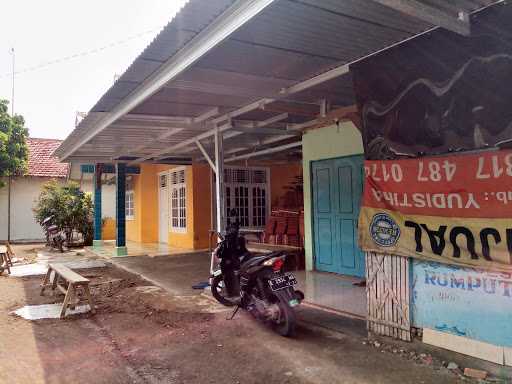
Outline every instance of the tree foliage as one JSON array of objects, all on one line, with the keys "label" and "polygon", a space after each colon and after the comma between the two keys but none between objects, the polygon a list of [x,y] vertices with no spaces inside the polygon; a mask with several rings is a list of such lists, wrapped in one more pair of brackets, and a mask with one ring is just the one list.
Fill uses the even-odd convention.
[{"label": "tree foliage", "polygon": [[24,124],[24,118],[20,115],[11,116],[8,112],[8,100],[0,100],[0,177],[22,175],[26,172],[28,161],[28,147],[26,141],[28,135],[28,131]]},{"label": "tree foliage", "polygon": [[73,231],[80,233],[83,237],[85,245],[91,245],[93,236],[93,203],[90,195],[80,190],[79,185],[73,182],[69,182],[62,184],[52,180],[43,185],[41,192],[34,210],[36,219],[39,224],[47,217],[53,216],[53,223],[58,226],[60,230],[64,230],[69,240]]}]

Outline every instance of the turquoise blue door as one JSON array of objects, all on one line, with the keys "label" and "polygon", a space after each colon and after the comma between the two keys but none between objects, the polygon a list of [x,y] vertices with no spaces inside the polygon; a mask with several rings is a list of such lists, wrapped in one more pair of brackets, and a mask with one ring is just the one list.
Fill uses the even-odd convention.
[{"label": "turquoise blue door", "polygon": [[352,156],[340,158],[312,162],[313,196],[314,246],[317,270],[331,272],[363,278],[365,271],[363,252],[359,249],[357,239],[357,226],[363,182],[362,174],[363,164],[363,156]]}]

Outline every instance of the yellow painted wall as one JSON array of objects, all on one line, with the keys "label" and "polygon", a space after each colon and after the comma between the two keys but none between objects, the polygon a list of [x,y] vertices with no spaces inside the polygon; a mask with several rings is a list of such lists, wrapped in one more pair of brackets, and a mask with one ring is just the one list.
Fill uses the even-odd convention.
[{"label": "yellow painted wall", "polygon": [[[187,230],[183,233],[169,232],[168,240],[169,246],[187,249],[204,249],[208,247],[209,231],[211,227],[211,203],[212,199],[211,180],[211,172],[208,164],[195,164],[186,167],[185,173],[187,188]],[[146,243],[156,243],[159,239],[159,211],[158,202],[159,196],[158,173],[177,167],[165,165],[141,164],[141,171],[139,175],[133,175],[133,183],[135,210],[134,218],[127,221],[127,240]],[[297,164],[270,166],[271,188],[271,200],[279,201],[278,197],[283,195],[286,191],[285,187],[302,171],[301,165]]]},{"label": "yellow painted wall", "polygon": [[210,165],[205,164],[193,164],[193,198],[194,248],[197,249],[203,249],[208,248],[208,243],[209,231],[211,227],[211,204],[212,198]]},{"label": "yellow painted wall", "polygon": [[[141,164],[139,175],[132,175],[133,180],[132,184],[134,193],[134,218],[126,220],[126,230],[127,240],[138,242],[154,243],[158,241],[158,172],[161,170],[159,166],[148,164]],[[166,166],[167,170],[170,167]]]},{"label": "yellow painted wall", "polygon": [[134,219],[126,219],[126,238],[130,241],[141,242],[141,230],[140,232],[141,224],[141,175],[132,175],[133,180],[132,184],[134,193]]},{"label": "yellow painted wall", "polygon": [[115,219],[111,218],[105,218],[102,224],[102,239],[105,240],[115,240],[116,236],[116,223]]},{"label": "yellow painted wall", "polygon": [[[271,203],[272,210],[280,206],[282,198],[287,192],[287,187],[296,180],[296,177],[302,175],[302,163],[297,163],[295,164],[291,164],[270,166]],[[302,206],[302,201],[298,203]]]},{"label": "yellow painted wall", "polygon": [[159,217],[158,212],[158,167],[151,164],[141,164],[141,172],[139,177],[140,181],[141,206],[140,217],[140,241],[147,243],[154,243],[158,242]]}]

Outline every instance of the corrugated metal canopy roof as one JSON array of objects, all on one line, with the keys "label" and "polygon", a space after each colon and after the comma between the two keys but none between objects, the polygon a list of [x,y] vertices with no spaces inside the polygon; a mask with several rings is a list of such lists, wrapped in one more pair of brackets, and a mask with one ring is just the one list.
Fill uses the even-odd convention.
[{"label": "corrugated metal canopy roof", "polygon": [[[133,96],[134,92],[152,81],[165,64],[181,54],[216,23],[220,23],[233,9],[252,1],[218,0],[190,0],[184,7],[101,98],[56,153],[62,157],[75,147],[70,159],[162,158],[176,155],[198,157],[200,153],[191,139],[211,129],[212,118],[236,127],[224,133],[228,152],[235,153],[253,150],[254,146],[274,145],[293,139],[295,132],[290,132],[290,128],[301,128],[295,125],[314,120],[320,114],[320,103],[323,98],[333,107],[352,105],[354,101],[351,78],[349,73],[297,92],[283,93],[282,90],[415,36],[436,27],[428,22],[381,4],[384,0],[275,0],[206,53],[150,96],[139,102],[128,114],[117,119],[84,143],[84,137],[93,130],[123,102]],[[456,0],[449,3],[438,0],[416,0],[426,6],[432,7],[456,18],[462,13],[469,13],[496,2],[492,0]],[[251,109],[245,106],[261,101]],[[244,125],[244,129],[236,130],[237,124]],[[261,129],[265,124],[274,131]],[[259,128],[247,132],[251,125]]]}]

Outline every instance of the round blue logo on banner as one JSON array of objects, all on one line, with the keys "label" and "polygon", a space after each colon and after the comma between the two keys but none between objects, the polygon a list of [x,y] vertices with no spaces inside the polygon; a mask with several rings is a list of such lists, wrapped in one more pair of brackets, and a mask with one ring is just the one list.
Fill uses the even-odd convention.
[{"label": "round blue logo on banner", "polygon": [[396,222],[387,214],[381,213],[374,215],[374,216],[370,225],[370,233],[372,238],[375,243],[379,245],[384,247],[388,247],[392,246],[396,244],[400,236],[400,229]]}]

